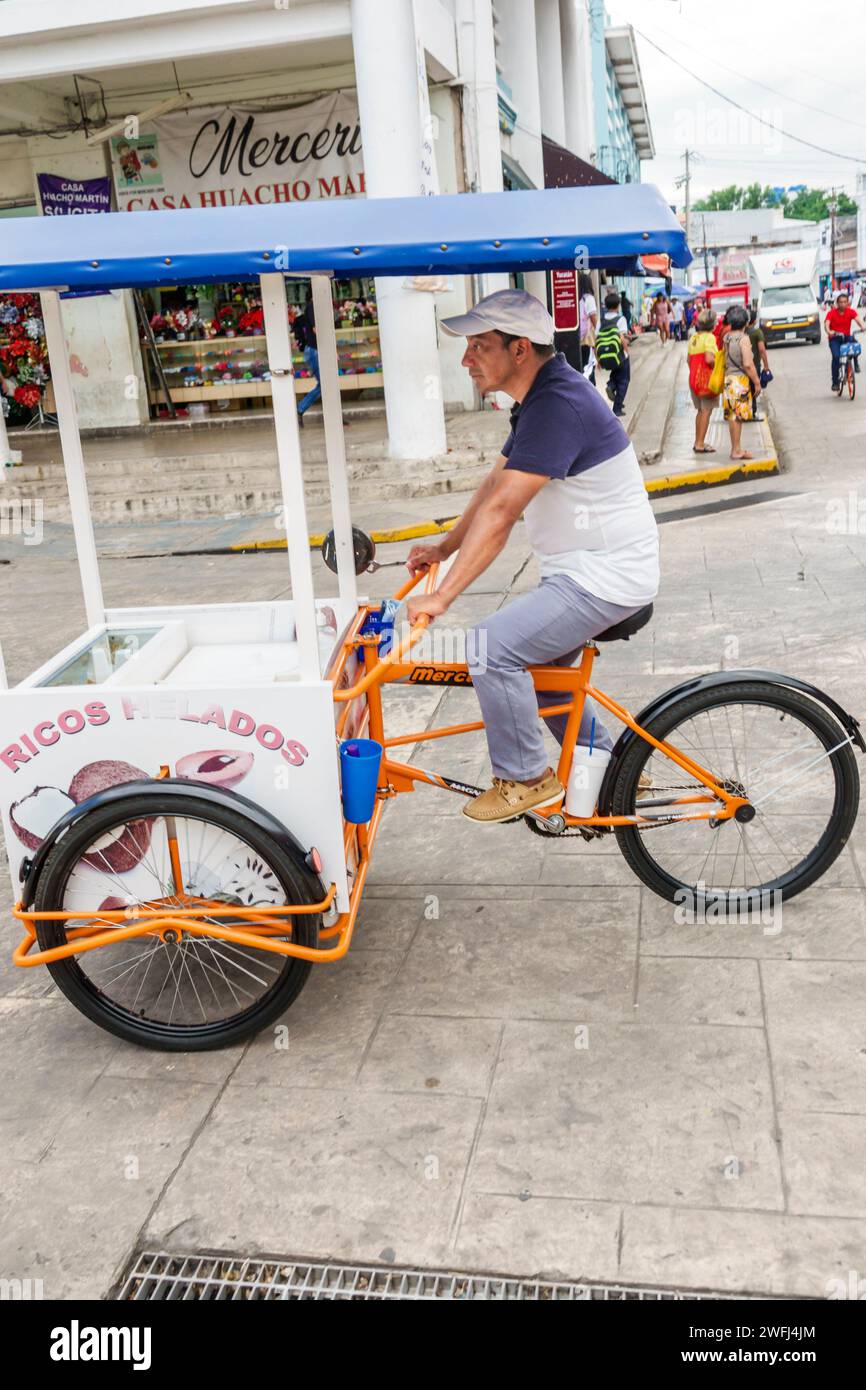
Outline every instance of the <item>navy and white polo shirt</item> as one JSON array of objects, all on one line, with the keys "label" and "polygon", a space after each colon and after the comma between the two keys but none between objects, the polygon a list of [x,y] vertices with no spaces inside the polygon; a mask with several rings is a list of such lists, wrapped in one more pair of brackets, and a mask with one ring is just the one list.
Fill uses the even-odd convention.
[{"label": "navy and white polo shirt", "polygon": [[593,595],[624,606],[646,604],[657,595],[659,584],[659,552],[657,528],[634,450],[624,429],[594,387],[558,353],[541,367],[522,403],[516,403],[511,412],[511,431],[502,451],[507,457],[506,468],[546,476],[552,481],[538,492],[525,509],[526,530],[543,578],[563,573]]}]

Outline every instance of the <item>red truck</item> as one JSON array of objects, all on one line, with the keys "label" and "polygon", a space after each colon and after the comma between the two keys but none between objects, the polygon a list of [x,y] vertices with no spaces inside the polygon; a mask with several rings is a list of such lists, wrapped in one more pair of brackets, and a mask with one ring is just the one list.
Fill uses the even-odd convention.
[{"label": "red truck", "polygon": [[735,305],[741,305],[749,310],[749,289],[748,282],[740,282],[710,286],[701,294],[707,305],[717,314],[723,316],[729,307]]}]

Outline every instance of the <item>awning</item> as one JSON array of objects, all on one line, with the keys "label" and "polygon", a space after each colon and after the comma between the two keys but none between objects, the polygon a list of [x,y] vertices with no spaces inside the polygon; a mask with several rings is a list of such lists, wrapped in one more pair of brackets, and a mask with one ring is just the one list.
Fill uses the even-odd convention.
[{"label": "awning", "polygon": [[[669,274],[670,266],[668,259],[664,254],[648,254],[641,257],[646,271],[651,274],[659,275],[663,277]],[[679,266],[680,262],[673,262]]]},{"label": "awning", "polygon": [[534,189],[536,186],[521,164],[512,156],[502,150],[501,159],[503,174],[503,182],[509,191],[526,190]]},{"label": "awning", "polygon": [[545,188],[585,187],[616,184],[616,181],[547,136],[542,135],[544,178]]},{"label": "awning", "polygon": [[253,279],[270,271],[301,275],[332,272],[340,276],[466,273],[571,268],[583,255],[599,265],[653,251],[666,253],[677,266],[687,266],[692,258],[680,224],[654,185],[632,185],[388,199],[360,198],[237,208],[102,214],[73,218],[9,219],[0,223],[0,291],[46,288],[96,289]]}]

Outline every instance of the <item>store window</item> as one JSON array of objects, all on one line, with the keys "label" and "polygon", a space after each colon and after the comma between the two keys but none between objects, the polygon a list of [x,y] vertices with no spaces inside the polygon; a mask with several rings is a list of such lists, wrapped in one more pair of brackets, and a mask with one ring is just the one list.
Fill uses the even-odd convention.
[{"label": "store window", "polygon": [[[258,282],[189,286],[143,291],[140,317],[143,354],[152,416],[168,414],[163,380],[177,413],[197,418],[230,411],[270,408],[271,386]],[[334,280],[332,290],[341,392],[380,395],[383,381],[375,291],[372,278]],[[286,280],[290,322],[293,332],[293,358],[296,394],[305,395],[316,382],[309,354],[304,355],[305,335],[301,324],[309,290],[309,280]]]}]

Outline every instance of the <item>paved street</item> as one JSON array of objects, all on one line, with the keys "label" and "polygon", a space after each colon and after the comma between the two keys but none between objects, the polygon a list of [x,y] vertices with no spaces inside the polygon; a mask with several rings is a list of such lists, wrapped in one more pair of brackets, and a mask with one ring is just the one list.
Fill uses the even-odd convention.
[{"label": "paved street", "polygon": [[[759,924],[687,926],[633,876],[612,841],[543,843],[521,824],[479,831],[460,818],[460,799],[423,788],[387,810],[353,948],[343,964],[319,967],[288,1016],[289,1049],[277,1049],[271,1032],[232,1052],[179,1056],[137,1050],[95,1029],[53,990],[48,974],[11,967],[12,927],[0,963],[3,1122],[0,1269],[43,1278],[46,1297],[102,1296],[139,1243],[181,1251],[213,1249],[823,1298],[829,1281],[866,1268],[866,1201],[861,1160],[866,1142],[866,829],[863,821],[825,879],[785,906],[781,932],[766,935]],[[866,716],[866,501],[861,470],[865,393],[853,403],[830,396],[827,346],[773,349],[772,423],[782,474],[653,503],[662,526],[663,584],[652,625],[631,641],[605,647],[596,680],[631,710],[690,674],[725,667],[761,667],[796,673],[822,687],[858,716]],[[7,543],[2,569],[3,645],[12,682],[84,627],[75,566],[61,555]],[[289,592],[284,554],[104,560],[107,602],[274,597]],[[520,527],[505,552],[461,600],[453,615],[467,624],[536,582]],[[388,696],[395,732],[474,717],[472,692],[399,689]],[[473,734],[426,749],[421,762],[475,781],[487,775],[484,740]],[[396,588],[393,570],[371,580],[373,594]],[[355,516],[361,526],[380,522],[371,500]]]}]

